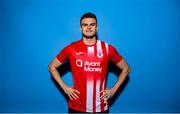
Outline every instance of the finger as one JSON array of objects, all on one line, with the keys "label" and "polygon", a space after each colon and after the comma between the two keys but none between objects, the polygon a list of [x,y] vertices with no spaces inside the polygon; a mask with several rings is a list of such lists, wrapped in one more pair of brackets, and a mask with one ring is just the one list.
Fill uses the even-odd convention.
[{"label": "finger", "polygon": [[74,99],[72,88],[69,92],[69,95],[73,101],[73,97]]},{"label": "finger", "polygon": [[100,98],[103,99],[104,96],[106,96],[106,92],[105,91],[107,90],[103,90],[99,93],[103,93],[102,94]]},{"label": "finger", "polygon": [[77,94],[73,92],[72,95],[75,99],[78,99],[79,98]]},{"label": "finger", "polygon": [[77,99],[72,93],[71,95],[72,99]]},{"label": "finger", "polygon": [[72,90],[76,92],[79,94],[81,93],[77,90],[75,89],[74,89]]},{"label": "finger", "polygon": [[69,93],[68,95],[70,99],[70,100],[74,100],[73,99]]},{"label": "finger", "polygon": [[111,97],[109,96],[107,96],[103,99],[107,100]]},{"label": "finger", "polygon": [[105,99],[103,98],[107,95],[103,94],[100,98],[101,99]]},{"label": "finger", "polygon": [[102,91],[99,92],[101,93],[106,92],[104,91],[106,90],[102,90]]},{"label": "finger", "polygon": [[101,99],[108,100],[109,98],[109,96],[107,95],[105,96]]},{"label": "finger", "polygon": [[105,95],[101,98],[104,99],[108,96],[106,95]]}]

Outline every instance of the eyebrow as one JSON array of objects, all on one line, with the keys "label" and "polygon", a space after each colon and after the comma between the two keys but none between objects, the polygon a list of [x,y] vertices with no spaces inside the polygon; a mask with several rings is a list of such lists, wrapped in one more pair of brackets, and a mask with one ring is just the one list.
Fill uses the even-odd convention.
[{"label": "eyebrow", "polygon": [[[97,24],[95,23],[90,23],[89,25],[93,24]],[[84,24],[89,24],[87,23],[81,23]]]}]

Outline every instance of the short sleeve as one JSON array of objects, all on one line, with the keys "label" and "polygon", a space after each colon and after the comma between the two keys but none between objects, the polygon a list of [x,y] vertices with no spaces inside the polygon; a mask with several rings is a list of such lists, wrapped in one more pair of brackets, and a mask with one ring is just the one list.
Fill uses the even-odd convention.
[{"label": "short sleeve", "polygon": [[58,53],[60,54],[56,55],[56,57],[61,63],[66,62],[64,61],[69,59],[69,54],[71,54],[67,52],[70,50],[70,46],[69,45],[65,47]]},{"label": "short sleeve", "polygon": [[122,59],[122,57],[113,46],[109,45],[109,60],[115,62],[113,63],[118,64]]}]

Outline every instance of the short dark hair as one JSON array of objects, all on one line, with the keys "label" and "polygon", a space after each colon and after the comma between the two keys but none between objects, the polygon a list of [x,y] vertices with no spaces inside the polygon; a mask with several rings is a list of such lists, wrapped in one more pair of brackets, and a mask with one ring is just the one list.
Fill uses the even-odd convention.
[{"label": "short dark hair", "polygon": [[88,12],[84,14],[81,16],[80,23],[81,26],[81,21],[85,18],[94,18],[96,21],[96,26],[97,24],[97,20],[96,15],[90,12]]}]

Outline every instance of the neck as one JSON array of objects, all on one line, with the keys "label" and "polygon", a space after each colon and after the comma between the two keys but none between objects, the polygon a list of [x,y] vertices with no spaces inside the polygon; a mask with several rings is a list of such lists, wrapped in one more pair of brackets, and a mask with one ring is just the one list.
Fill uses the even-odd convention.
[{"label": "neck", "polygon": [[83,37],[83,42],[87,45],[94,45],[95,44],[97,39],[95,38],[97,37],[94,37],[90,39]]}]

